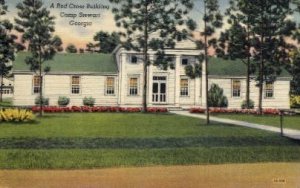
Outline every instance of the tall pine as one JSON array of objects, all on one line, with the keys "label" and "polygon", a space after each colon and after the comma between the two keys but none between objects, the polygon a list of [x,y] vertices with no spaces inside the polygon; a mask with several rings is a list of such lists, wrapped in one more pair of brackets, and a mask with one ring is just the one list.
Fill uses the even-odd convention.
[{"label": "tall pine", "polygon": [[[230,8],[227,9],[226,14],[228,18],[228,24],[231,26],[223,32],[221,34],[218,41],[219,43],[216,52],[219,57],[226,59],[237,60],[242,62],[246,65],[247,69],[246,76],[246,107],[250,109],[250,76],[254,73],[255,69],[252,59],[253,59],[251,51],[252,50],[253,36],[251,29],[251,21],[257,14],[249,7],[250,1],[236,0],[230,0]],[[244,11],[239,11],[241,9]]]},{"label": "tall pine", "polygon": [[15,29],[22,34],[21,42],[28,44],[28,49],[31,53],[31,55],[26,57],[25,62],[30,65],[30,69],[38,74],[40,82],[40,89],[39,98],[40,108],[39,115],[42,116],[43,100],[43,75],[49,71],[50,71],[50,67],[44,67],[43,63],[52,59],[55,55],[57,50],[59,50],[61,43],[58,43],[57,40],[53,36],[55,29],[54,24],[55,17],[50,15],[50,12],[43,6],[43,2],[40,0],[23,0],[21,3],[17,4],[18,14],[18,18],[15,19],[16,24]]},{"label": "tall pine", "polygon": [[[178,42],[187,38],[189,34],[188,30],[192,30],[195,29],[196,25],[194,21],[188,17],[188,13],[193,7],[193,0],[116,0],[110,0],[110,2],[119,5],[112,10],[115,15],[116,25],[125,29],[124,36],[126,40],[122,45],[127,49],[134,50],[141,53],[142,57],[141,59],[144,65],[143,76],[143,111],[147,112],[147,69],[150,64],[162,67],[167,70],[168,66],[168,59],[165,54],[165,48],[174,48],[177,40]],[[157,51],[155,60],[151,63],[148,52],[151,50]]]},{"label": "tall pine", "polygon": [[[203,13],[203,29],[200,31],[201,39],[197,41],[199,49],[203,50],[204,52],[200,55],[199,60],[200,62],[204,61],[204,67],[199,66],[191,67],[191,65],[186,67],[186,73],[192,78],[201,76],[203,74],[200,74],[201,70],[200,69],[204,70],[205,74],[203,79],[205,79],[205,87],[204,87],[206,95],[206,120],[207,124],[210,124],[209,103],[208,96],[209,92],[208,77],[208,71],[209,59],[210,55],[209,53],[209,49],[216,49],[217,47],[217,39],[215,34],[216,34],[217,29],[218,29],[222,28],[223,24],[223,17],[219,9],[219,4],[218,0],[200,0],[200,6],[202,6],[204,10],[197,10],[201,13]],[[193,72],[192,77],[189,72]]]},{"label": "tall pine", "polygon": [[[262,113],[263,106],[263,102],[264,94],[263,96],[264,86],[267,83],[272,83],[276,80],[277,76],[281,74],[284,65],[290,64],[290,59],[289,54],[295,47],[290,43],[288,43],[286,39],[292,36],[296,29],[296,23],[292,20],[290,18],[293,13],[291,6],[291,2],[288,0],[252,0],[249,7],[256,15],[251,21],[250,23],[252,26],[253,35],[255,36],[254,51],[254,60],[257,62],[258,72],[257,78],[259,90],[259,99],[258,104],[259,112]],[[243,11],[242,9],[239,10]]]},{"label": "tall pine", "polygon": [[9,76],[12,68],[11,63],[14,59],[15,57],[14,53],[15,49],[15,44],[14,40],[17,39],[15,35],[11,34],[11,30],[13,29],[13,25],[7,20],[2,20],[2,16],[6,14],[7,10],[7,7],[4,0],[0,0],[0,85],[0,102],[2,102],[3,98],[2,100],[4,78]]}]

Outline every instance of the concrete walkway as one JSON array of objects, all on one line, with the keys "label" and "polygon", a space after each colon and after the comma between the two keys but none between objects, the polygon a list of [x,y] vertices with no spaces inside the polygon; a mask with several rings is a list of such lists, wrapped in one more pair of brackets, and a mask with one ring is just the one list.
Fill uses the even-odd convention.
[{"label": "concrete walkway", "polygon": [[[210,120],[213,121],[221,123],[230,124],[240,126],[268,131],[278,133],[280,134],[280,128],[273,127],[271,126],[258,124],[241,121],[227,119],[210,116]],[[285,137],[288,137],[293,139],[300,140],[300,131],[298,130],[284,128],[283,131]],[[191,117],[202,119],[206,119],[206,116],[202,114],[192,114],[187,111],[173,111],[170,113],[178,114],[176,115],[181,115]]]}]

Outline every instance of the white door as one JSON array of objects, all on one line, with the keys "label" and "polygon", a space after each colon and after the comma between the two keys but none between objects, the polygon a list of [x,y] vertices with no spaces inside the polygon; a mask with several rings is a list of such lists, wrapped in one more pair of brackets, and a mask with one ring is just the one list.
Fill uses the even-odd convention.
[{"label": "white door", "polygon": [[167,91],[167,82],[166,84],[167,78],[164,76],[154,76],[153,79],[153,84],[152,93],[153,91],[152,99],[153,103],[166,103],[166,101],[167,95],[166,97]]}]

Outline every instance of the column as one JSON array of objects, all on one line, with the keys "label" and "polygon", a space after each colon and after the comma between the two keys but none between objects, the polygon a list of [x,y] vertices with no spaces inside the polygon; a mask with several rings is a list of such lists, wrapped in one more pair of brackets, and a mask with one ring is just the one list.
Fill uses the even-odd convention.
[{"label": "column", "polygon": [[123,105],[125,101],[126,91],[126,79],[127,81],[126,76],[127,76],[125,71],[126,69],[127,58],[127,54],[122,53],[120,56],[120,64],[119,69],[120,67],[119,74],[119,100],[118,98],[119,105]]},{"label": "column", "polygon": [[[153,77],[153,67],[152,63],[148,66],[148,81],[147,85],[148,83],[147,87],[148,86],[147,90],[147,94],[148,100],[147,98],[148,105],[150,105],[151,107],[152,103],[152,93]],[[150,62],[152,62],[154,61],[154,55],[150,55],[149,58]]]},{"label": "column", "polygon": [[179,107],[180,103],[179,105],[180,100],[179,102],[180,94],[180,75],[181,59],[181,55],[176,55],[175,68],[175,106]]},{"label": "column", "polygon": [[203,61],[202,64],[202,76],[201,80],[202,82],[201,86],[202,87],[201,89],[202,93],[201,104],[202,102],[201,106],[203,107],[206,107],[206,97],[207,99],[206,92],[206,68],[205,61]]}]

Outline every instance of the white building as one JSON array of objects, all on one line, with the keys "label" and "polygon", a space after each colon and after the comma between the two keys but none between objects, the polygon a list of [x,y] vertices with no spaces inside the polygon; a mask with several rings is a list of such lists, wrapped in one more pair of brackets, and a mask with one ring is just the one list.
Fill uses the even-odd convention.
[{"label": "white building", "polygon": [[[70,106],[82,106],[84,97],[92,97],[96,99],[96,106],[114,106],[131,107],[142,106],[143,82],[143,64],[139,57],[141,54],[118,47],[113,54],[57,54],[54,59],[48,63],[51,67],[51,71],[43,76],[43,91],[45,97],[48,98],[51,106],[57,106],[58,96],[66,96],[70,98]],[[205,75],[202,71],[202,78],[190,79],[185,73],[185,66],[189,64],[199,63],[197,57],[200,53],[193,41],[189,40],[177,44],[175,49],[166,50],[166,54],[173,57],[175,68],[166,71],[152,65],[148,69],[148,83],[147,100],[148,106],[163,107],[189,108],[194,107],[205,107]],[[229,102],[229,108],[240,108],[242,102],[246,96],[246,81],[245,72],[246,68],[244,64],[238,62],[226,61],[218,59],[212,59],[209,65],[209,84],[215,83],[224,89],[224,93],[227,97]],[[30,71],[28,66],[24,62],[25,58],[28,53],[20,53],[16,58],[13,69],[14,77],[14,92],[13,101],[14,105],[22,106],[24,105],[29,106],[34,105],[34,100],[38,95],[40,90],[39,85],[39,77],[34,73]],[[264,89],[263,108],[290,108],[289,102],[290,80],[289,75],[284,75],[287,77],[279,77],[276,82],[267,85]],[[255,80],[251,80],[251,98],[257,106],[258,96],[258,89]],[[149,55],[150,60],[155,58],[155,52],[150,50]]]},{"label": "white building", "polygon": [[3,78],[2,91],[2,98],[5,99],[12,99],[13,97],[13,78]]}]

